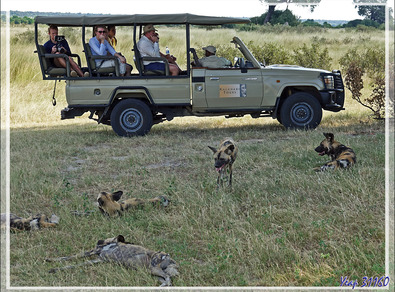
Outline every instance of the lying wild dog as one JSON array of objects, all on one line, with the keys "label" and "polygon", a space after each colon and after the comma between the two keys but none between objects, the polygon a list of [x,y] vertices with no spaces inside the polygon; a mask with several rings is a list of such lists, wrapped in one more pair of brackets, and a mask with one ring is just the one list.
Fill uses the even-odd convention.
[{"label": "lying wild dog", "polygon": [[47,262],[58,262],[81,258],[95,257],[92,259],[78,265],[72,265],[51,269],[50,272],[53,273],[61,270],[104,262],[114,262],[125,266],[128,268],[136,269],[140,267],[145,267],[149,269],[152,275],[156,276],[161,283],[161,286],[171,286],[171,278],[178,275],[178,268],[176,262],[167,254],[163,252],[156,252],[143,247],[126,242],[122,235],[118,235],[117,237],[98,241],[96,247],[92,250],[75,255],[66,257],[62,257],[51,259],[46,259]]},{"label": "lying wild dog", "polygon": [[350,167],[356,163],[356,155],[352,149],[334,140],[334,133],[323,133],[325,138],[315,150],[318,154],[322,156],[326,154],[332,159],[320,167],[313,168],[316,171],[324,171],[328,169],[346,168]]},{"label": "lying wild dog", "polygon": [[233,138],[227,138],[221,142],[218,149],[214,148],[215,147],[207,146],[214,152],[214,164],[215,168],[218,173],[217,186],[223,185],[223,181],[228,179],[227,178],[226,172],[228,168],[229,178],[228,185],[231,186],[232,182],[233,163],[235,162],[237,155],[238,151],[238,147],[232,139]]},{"label": "lying wild dog", "polygon": [[[29,230],[37,230],[43,228],[52,228],[57,226],[59,222],[59,217],[53,215],[49,218],[43,214],[38,214],[34,216],[31,216],[27,218],[23,218],[11,213],[10,216],[10,231],[14,232],[18,231]],[[2,212],[1,217],[1,227],[6,229],[7,218],[7,214]]]},{"label": "lying wild dog", "polygon": [[110,216],[114,216],[121,215],[125,211],[131,208],[144,205],[148,202],[155,204],[161,205],[167,207],[170,201],[164,196],[159,196],[152,199],[146,200],[141,199],[137,198],[131,198],[121,202],[118,202],[123,194],[122,190],[112,193],[102,192],[98,195],[97,199],[99,210],[104,214]]}]

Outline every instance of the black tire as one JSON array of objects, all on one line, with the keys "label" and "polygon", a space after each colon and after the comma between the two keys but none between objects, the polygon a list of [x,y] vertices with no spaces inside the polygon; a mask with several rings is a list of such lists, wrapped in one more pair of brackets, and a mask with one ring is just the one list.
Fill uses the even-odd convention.
[{"label": "black tire", "polygon": [[322,109],[320,104],[318,100],[312,95],[308,93],[303,92],[293,94],[287,98],[283,103],[280,109],[280,119],[278,119],[282,125],[284,125],[288,129],[313,129],[317,127],[320,123],[322,119]]},{"label": "black tire", "polygon": [[121,136],[127,137],[136,136],[143,136],[149,132],[153,124],[153,116],[151,111],[148,105],[142,101],[135,99],[126,99],[119,102],[113,109],[111,113],[111,125],[115,133]]}]

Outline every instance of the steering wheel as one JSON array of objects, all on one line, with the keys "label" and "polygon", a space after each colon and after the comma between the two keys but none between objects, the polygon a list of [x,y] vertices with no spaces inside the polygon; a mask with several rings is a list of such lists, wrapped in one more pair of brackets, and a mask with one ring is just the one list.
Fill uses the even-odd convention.
[{"label": "steering wheel", "polygon": [[194,64],[195,62],[195,67],[202,67],[202,66],[199,61],[199,59],[196,53],[196,50],[194,48],[190,48],[190,52],[193,54]]}]

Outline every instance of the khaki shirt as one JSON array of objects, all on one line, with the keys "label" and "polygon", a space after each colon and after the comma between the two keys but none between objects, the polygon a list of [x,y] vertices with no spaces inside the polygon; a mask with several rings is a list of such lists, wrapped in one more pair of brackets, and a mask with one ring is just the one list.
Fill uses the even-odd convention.
[{"label": "khaki shirt", "polygon": [[212,55],[210,56],[199,59],[199,61],[202,66],[202,67],[215,68],[225,68],[231,66],[231,62],[228,60],[224,58],[215,56],[216,55]]}]

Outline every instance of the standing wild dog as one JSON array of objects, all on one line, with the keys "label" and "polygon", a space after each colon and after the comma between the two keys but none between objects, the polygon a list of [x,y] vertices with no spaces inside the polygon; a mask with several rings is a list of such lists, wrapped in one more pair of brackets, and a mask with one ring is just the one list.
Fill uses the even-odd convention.
[{"label": "standing wild dog", "polygon": [[97,199],[99,210],[104,214],[110,216],[114,216],[121,215],[125,211],[133,207],[142,206],[149,202],[155,205],[156,204],[166,207],[170,202],[167,198],[163,196],[159,196],[152,199],[146,200],[141,199],[137,198],[131,198],[121,202],[118,202],[120,199],[123,193],[122,191],[118,191],[113,193],[101,192]]},{"label": "standing wild dog", "polygon": [[316,171],[324,171],[328,169],[346,168],[350,167],[356,163],[356,155],[352,149],[334,140],[334,133],[323,133],[325,138],[315,150],[320,156],[327,155],[332,159],[320,167],[313,168]]},{"label": "standing wild dog", "polygon": [[[31,216],[27,218],[23,218],[11,213],[10,216],[10,231],[13,232],[27,230],[37,230],[43,228],[52,228],[57,226],[59,222],[59,217],[53,215],[49,218],[43,214],[38,214],[34,216]],[[6,227],[7,217],[7,213],[1,213],[1,227],[4,228]]]},{"label": "standing wild dog", "polygon": [[218,149],[214,148],[215,147],[207,146],[214,152],[214,164],[215,168],[218,173],[217,186],[223,185],[223,181],[227,179],[226,171],[228,170],[229,174],[229,178],[228,185],[231,186],[232,184],[232,176],[233,164],[237,158],[238,148],[232,138],[227,138],[221,142]]},{"label": "standing wild dog", "polygon": [[116,237],[98,241],[94,249],[71,256],[50,259],[46,259],[46,262],[56,262],[65,261],[82,258],[92,258],[92,259],[77,265],[70,265],[52,269],[49,271],[52,273],[62,270],[105,262],[113,262],[132,269],[143,268],[148,268],[152,275],[156,276],[161,283],[161,286],[171,286],[171,277],[178,276],[178,267],[175,261],[167,253],[154,251],[125,241],[124,237],[121,234]]}]

